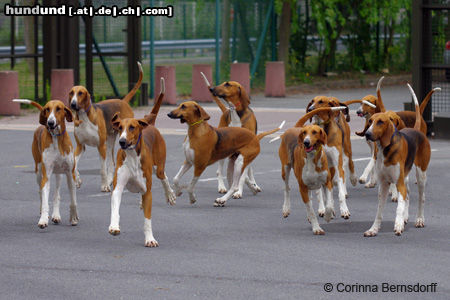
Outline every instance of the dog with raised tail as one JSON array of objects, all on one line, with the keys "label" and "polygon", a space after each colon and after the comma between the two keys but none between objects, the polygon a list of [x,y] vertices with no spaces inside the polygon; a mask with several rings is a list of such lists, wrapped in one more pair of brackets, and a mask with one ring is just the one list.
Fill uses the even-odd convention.
[{"label": "dog with raised tail", "polygon": [[124,188],[126,188],[133,193],[141,193],[141,207],[144,212],[144,225],[145,247],[157,247],[159,244],[153,235],[151,218],[152,216],[152,169],[156,174],[157,178],[161,180],[162,185],[164,189],[167,202],[171,205],[175,205],[175,195],[169,184],[165,171],[166,150],[165,141],[154,124],[164,96],[164,81],[161,77],[161,84],[162,88],[160,96],[158,97],[150,114],[141,119],[127,118],[121,119],[117,112],[113,117],[111,122],[114,129],[119,132],[119,142],[120,148],[117,154],[117,165],[114,175],[113,186],[114,186],[111,198],[111,220],[109,228],[109,233],[113,235],[121,234],[119,225],[120,217],[119,213],[121,198]]},{"label": "dog with raised tail", "polygon": [[52,100],[46,103],[43,108],[39,103],[30,100],[22,99],[14,99],[13,102],[29,104],[39,109],[39,122],[41,125],[35,130],[32,145],[32,153],[35,163],[35,172],[37,176],[37,184],[39,185],[40,205],[40,218],[38,222],[38,227],[42,229],[48,227],[49,211],[49,203],[50,183],[51,175],[55,173],[56,183],[53,202],[53,211],[51,219],[54,224],[61,224],[60,205],[60,194],[61,174],[66,175],[67,183],[70,194],[71,201],[70,206],[70,222],[72,226],[77,225],[79,220],[78,216],[75,177],[75,169],[76,165],[71,140],[67,132],[65,122],[72,122],[73,118],[70,109],[66,107],[62,101],[58,100]]},{"label": "dog with raised tail", "polygon": [[[286,130],[281,136],[281,143],[279,149],[279,156],[281,163],[281,172],[282,178],[285,184],[284,196],[284,200],[282,212],[284,218],[288,217],[290,213],[290,195],[289,178],[292,167],[297,179],[301,196],[307,210],[308,218],[312,226],[312,230],[315,235],[321,235],[325,234],[324,230],[320,227],[313,209],[312,204],[309,198],[309,191],[322,189],[326,199],[326,207],[322,213],[327,223],[335,217],[334,204],[332,192],[333,185],[331,172],[328,166],[328,159],[323,147],[327,144],[327,135],[324,129],[317,125],[311,125],[303,126],[305,122],[317,113],[343,110],[347,107],[325,107],[315,109],[304,116],[296,123],[296,127]],[[321,208],[319,208],[319,216],[321,213]],[[322,193],[318,193],[321,197]]]},{"label": "dog with raised tail", "polygon": [[401,235],[408,220],[409,214],[409,191],[407,177],[414,163],[416,167],[416,177],[418,185],[419,195],[419,203],[418,212],[415,224],[416,227],[424,227],[424,210],[426,175],[427,168],[430,160],[431,150],[429,142],[426,136],[421,130],[421,114],[419,104],[416,96],[409,83],[408,86],[414,101],[416,114],[414,128],[405,128],[399,131],[390,119],[389,114],[385,113],[376,113],[369,119],[364,131],[367,139],[376,143],[378,150],[376,164],[379,187],[378,196],[379,201],[375,220],[371,228],[364,233],[364,236],[369,237],[376,236],[381,226],[382,216],[382,212],[387,199],[390,184],[394,184],[399,193],[394,229],[395,235]]},{"label": "dog with raised tail", "polygon": [[[257,121],[254,113],[250,106],[250,99],[244,87],[239,83],[235,81],[227,81],[215,87],[211,86],[205,75],[201,71],[201,74],[214,100],[222,112],[218,127],[218,128],[227,127],[239,127],[246,128],[256,134],[257,134]],[[218,181],[218,192],[223,194],[227,192],[225,181],[224,160],[219,160],[218,163],[217,177]],[[251,164],[248,169],[248,176],[246,176],[245,183],[254,194],[261,192],[261,188],[257,184],[254,177],[254,172]],[[238,191],[233,194],[233,198],[241,198],[243,193],[243,187],[244,183],[239,185]],[[229,109],[220,101],[219,97],[224,100],[229,104]],[[227,183],[231,186],[231,181]]]},{"label": "dog with raised tail", "polygon": [[181,177],[194,165],[194,176],[191,182],[187,188],[191,204],[196,203],[196,197],[194,192],[194,188],[200,176],[206,168],[208,166],[222,159],[229,158],[228,173],[229,181],[232,183],[230,188],[225,195],[215,200],[214,206],[219,207],[224,206],[234,193],[238,191],[239,185],[242,184],[248,171],[247,166],[256,158],[260,151],[260,146],[259,142],[263,137],[280,130],[284,122],[277,128],[256,135],[251,131],[245,128],[237,127],[228,127],[216,128],[208,124],[210,117],[204,109],[196,101],[187,101],[182,103],[174,110],[169,113],[168,117],[174,119],[180,119],[180,123],[187,123],[188,127],[188,133],[183,145],[185,160],[179,171],[173,180],[175,191],[177,196],[181,195],[182,186],[180,184]]},{"label": "dog with raised tail", "polygon": [[[122,99],[111,99],[102,101],[94,104],[89,93],[85,87],[81,86],[74,86],[69,93],[69,101],[71,109],[76,111],[74,133],[76,142],[75,157],[77,165],[82,154],[85,150],[86,145],[98,148],[101,163],[101,191],[106,192],[110,192],[114,171],[114,149],[117,133],[112,126],[111,120],[115,113],[120,112],[121,118],[131,118],[135,115],[129,103],[136,93],[141,84],[143,76],[142,65],[138,61],[139,74],[139,79],[131,91]],[[82,182],[78,169],[76,171],[77,187],[80,187]]]}]

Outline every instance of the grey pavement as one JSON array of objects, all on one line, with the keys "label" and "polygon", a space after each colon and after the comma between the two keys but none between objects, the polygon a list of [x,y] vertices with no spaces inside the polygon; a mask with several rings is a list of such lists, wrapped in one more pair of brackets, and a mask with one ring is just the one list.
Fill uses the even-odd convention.
[{"label": "grey pavement", "polygon": [[[255,176],[263,191],[254,197],[245,187],[243,199],[231,199],[225,208],[213,208],[213,201],[217,196],[216,165],[208,167],[196,187],[198,202],[191,206],[186,194],[181,195],[173,208],[166,204],[161,183],[153,177],[153,232],[161,247],[152,249],[144,247],[143,214],[139,207],[139,195],[127,192],[123,194],[121,210],[121,234],[115,237],[108,234],[110,211],[110,194],[100,192],[99,160],[95,149],[89,147],[81,159],[79,168],[84,182],[78,192],[79,226],[69,226],[69,202],[67,188],[63,181],[61,192],[62,225],[51,225],[44,230],[38,229],[39,209],[38,190],[31,153],[32,131],[26,126],[35,116],[31,114],[22,118],[0,120],[0,168],[1,172],[0,183],[0,299],[44,299],[53,298],[76,299],[140,299],[144,298],[167,299],[330,299],[392,298],[405,299],[448,299],[450,295],[450,228],[448,192],[450,157],[450,141],[431,140],[432,154],[426,190],[425,216],[426,228],[413,228],[418,199],[413,170],[410,182],[411,193],[410,220],[402,237],[395,236],[393,230],[396,204],[387,202],[381,232],[375,238],[364,238],[363,233],[373,222],[377,205],[377,189],[367,189],[362,185],[350,186],[348,204],[351,214],[350,220],[336,219],[327,224],[323,219],[318,220],[327,235],[314,236],[306,219],[306,210],[301,202],[295,177],[291,177],[292,214],[286,220],[281,217],[283,194],[277,143],[268,144],[268,139],[261,140],[261,153],[254,162]],[[157,124],[162,130],[167,146],[166,171],[171,181],[184,159],[181,148],[184,127],[163,114],[172,108],[164,107]],[[296,110],[305,107],[309,94],[300,100],[282,99],[286,104],[269,107],[270,99],[260,105],[257,99],[253,103],[262,131],[287,118],[292,122],[304,113]],[[382,283],[410,285],[437,283],[437,293],[384,293],[380,290]],[[370,153],[364,139],[353,137],[352,144],[357,174],[361,174]],[[347,285],[377,285],[379,292],[338,292],[338,282]],[[352,114],[351,131],[359,130],[363,122]],[[403,87],[393,88],[392,95],[409,97]],[[342,92],[349,96],[371,92],[363,90]],[[324,283],[333,283],[333,290],[330,294],[324,291]],[[210,124],[216,124],[218,113],[212,106],[209,111],[215,114]],[[192,170],[182,178],[187,183],[192,177]],[[334,196],[336,210],[338,206],[336,190]],[[146,109],[138,109],[137,114],[143,114]],[[389,86],[383,92],[389,94]]]}]

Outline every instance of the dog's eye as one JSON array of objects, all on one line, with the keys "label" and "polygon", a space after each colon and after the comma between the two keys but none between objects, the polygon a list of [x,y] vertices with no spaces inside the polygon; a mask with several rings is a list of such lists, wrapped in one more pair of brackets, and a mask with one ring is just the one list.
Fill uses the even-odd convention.
[{"label": "dog's eye", "polygon": [[70,91],[69,96],[73,96],[74,92],[72,91]]},{"label": "dog's eye", "polygon": [[322,104],[324,102],[321,100],[317,103]]},{"label": "dog's eye", "polygon": [[372,119],[370,119],[369,122],[369,124],[372,124]]},{"label": "dog's eye", "polygon": [[82,96],[83,94],[84,93],[80,91],[79,93],[78,91],[78,96]]},{"label": "dog's eye", "polygon": [[134,126],[129,126],[129,131],[132,131],[136,128]]},{"label": "dog's eye", "polygon": [[312,131],[312,134],[315,135],[318,133],[316,131]]},{"label": "dog's eye", "polygon": [[119,126],[119,130],[122,131],[123,127],[121,126]]},{"label": "dog's eye", "polygon": [[62,109],[59,107],[58,107],[56,108],[56,112],[58,112]]},{"label": "dog's eye", "polygon": [[385,123],[381,120],[380,119],[377,123],[377,125],[381,125]]},{"label": "dog's eye", "polygon": [[232,85],[228,83],[230,82],[227,82],[223,85],[227,87],[231,86]]},{"label": "dog's eye", "polygon": [[181,109],[185,109],[186,107],[183,103],[181,106]]}]

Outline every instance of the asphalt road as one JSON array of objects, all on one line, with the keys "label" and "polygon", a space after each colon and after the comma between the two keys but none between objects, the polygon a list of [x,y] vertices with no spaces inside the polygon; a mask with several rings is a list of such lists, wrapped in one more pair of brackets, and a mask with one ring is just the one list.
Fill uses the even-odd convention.
[{"label": "asphalt road", "polygon": [[[306,210],[300,199],[295,177],[291,178],[292,213],[286,220],[281,217],[283,194],[277,143],[269,144],[267,139],[262,140],[262,150],[254,165],[256,181],[264,190],[255,197],[245,188],[243,199],[230,200],[225,208],[214,208],[213,201],[218,196],[215,178],[216,165],[210,166],[202,176],[196,187],[198,202],[191,206],[186,193],[179,197],[175,207],[166,205],[161,184],[154,176],[153,193],[153,232],[161,247],[152,249],[144,247],[143,214],[139,209],[139,195],[127,192],[123,194],[121,210],[121,235],[109,236],[110,195],[100,192],[99,162],[97,151],[90,147],[82,158],[79,168],[84,182],[78,193],[79,226],[71,227],[69,221],[69,197],[64,180],[61,191],[62,225],[51,225],[44,230],[38,229],[39,209],[38,191],[31,152],[32,131],[0,130],[0,204],[0,299],[75,299],[98,298],[125,299],[152,298],[175,299],[210,298],[248,299],[371,298],[376,297],[448,299],[450,295],[450,209],[448,193],[450,157],[450,142],[432,140],[431,145],[434,150],[429,168],[426,192],[425,216],[426,228],[413,228],[418,196],[413,173],[410,182],[411,192],[410,221],[401,237],[394,236],[393,229],[396,204],[387,202],[381,231],[377,237],[365,238],[362,233],[372,225],[377,205],[377,189],[366,189],[361,185],[349,188],[348,204],[351,214],[350,220],[336,219],[327,224],[322,219],[318,220],[327,235],[314,236],[306,219]],[[171,182],[184,158],[181,149],[183,135],[165,135],[168,150],[166,169]],[[411,285],[437,283],[436,293],[382,293],[382,283]],[[367,162],[368,148],[362,139],[353,139],[353,150],[357,173],[361,174]],[[340,292],[335,289],[350,289],[354,284],[377,285],[379,292]],[[329,293],[324,291],[325,283],[332,283],[333,291]],[[190,181],[192,174],[192,170],[183,177],[183,182]],[[335,206],[338,212],[337,194],[335,190]]]}]

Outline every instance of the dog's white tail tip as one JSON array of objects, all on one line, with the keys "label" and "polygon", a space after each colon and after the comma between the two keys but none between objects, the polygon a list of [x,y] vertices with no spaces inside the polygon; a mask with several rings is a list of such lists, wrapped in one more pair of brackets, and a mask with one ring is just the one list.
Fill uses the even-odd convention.
[{"label": "dog's white tail tip", "polygon": [[273,138],[268,142],[271,143],[272,143],[280,139],[282,137],[280,136],[276,136],[278,137]]},{"label": "dog's white tail tip", "polygon": [[441,91],[441,88],[439,87],[435,87],[433,90],[434,92],[439,91]]},{"label": "dog's white tail tip", "polygon": [[210,87],[210,84],[207,78],[203,72],[200,72],[200,73],[204,80],[207,86]]},{"label": "dog's white tail tip", "polygon": [[407,83],[407,85],[413,98],[414,102],[414,104],[418,106],[419,105],[417,97],[413,89],[409,83]]},{"label": "dog's white tail tip", "polygon": [[373,108],[376,108],[376,105],[373,104],[365,100],[364,100],[361,102]]},{"label": "dog's white tail tip", "polygon": [[337,107],[332,107],[331,110],[334,111],[338,111],[347,109],[348,108],[344,106],[341,106]]},{"label": "dog's white tail tip", "polygon": [[11,101],[18,103],[31,104],[31,100],[25,99],[14,99]]},{"label": "dog's white tail tip", "polygon": [[381,87],[381,84],[384,79],[384,76],[382,76],[379,80],[377,84],[377,91],[379,91]]},{"label": "dog's white tail tip", "polygon": [[161,87],[161,92],[159,93],[164,94],[165,92],[165,80],[162,76],[160,79]]}]

